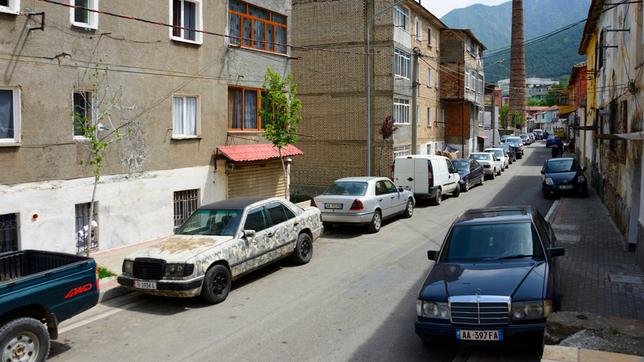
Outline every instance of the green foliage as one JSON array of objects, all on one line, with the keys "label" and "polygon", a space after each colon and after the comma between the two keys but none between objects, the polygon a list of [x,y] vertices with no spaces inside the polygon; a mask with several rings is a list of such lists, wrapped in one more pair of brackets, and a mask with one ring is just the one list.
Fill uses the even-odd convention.
[{"label": "green foliage", "polygon": [[505,104],[501,107],[499,116],[500,122],[500,126],[503,128],[507,128],[507,123],[509,111],[509,106],[506,104]]},{"label": "green foliage", "polygon": [[547,106],[551,106],[559,104],[561,96],[563,93],[567,92],[567,87],[560,84],[552,86],[544,96],[542,103],[542,105]]},{"label": "green foliage", "polygon": [[101,279],[115,276],[117,275],[110,270],[105,267],[101,266],[98,267],[99,279]]},{"label": "green foliage", "polygon": [[530,106],[542,106],[542,101],[537,99],[530,99],[527,101],[527,105]]},{"label": "green foliage", "polygon": [[511,117],[511,121],[512,127],[517,128],[522,128],[525,123],[525,119],[524,115],[518,112],[513,112],[512,116]]},{"label": "green foliage", "polygon": [[264,126],[264,137],[268,140],[276,147],[280,149],[286,146],[297,142],[297,133],[301,119],[299,113],[302,106],[301,102],[297,97],[297,87],[291,75],[283,78],[276,72],[269,68],[266,72],[262,96],[262,107],[261,114],[262,120],[266,122]]}]

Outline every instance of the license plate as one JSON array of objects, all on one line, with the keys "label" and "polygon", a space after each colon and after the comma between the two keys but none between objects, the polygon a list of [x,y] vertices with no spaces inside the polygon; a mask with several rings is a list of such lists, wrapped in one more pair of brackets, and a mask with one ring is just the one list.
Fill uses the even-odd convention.
[{"label": "license plate", "polygon": [[134,282],[134,286],[135,288],[144,289],[148,289],[153,290],[157,289],[157,283],[154,281],[143,281],[135,280]]},{"label": "license plate", "polygon": [[485,341],[503,341],[503,330],[456,330],[456,336],[457,340]]},{"label": "license plate", "polygon": [[561,189],[565,189],[565,190],[569,189],[573,189],[573,185],[562,185],[558,187]]},{"label": "license plate", "polygon": [[325,209],[341,209],[343,208],[343,204],[341,203],[325,203],[324,205]]}]

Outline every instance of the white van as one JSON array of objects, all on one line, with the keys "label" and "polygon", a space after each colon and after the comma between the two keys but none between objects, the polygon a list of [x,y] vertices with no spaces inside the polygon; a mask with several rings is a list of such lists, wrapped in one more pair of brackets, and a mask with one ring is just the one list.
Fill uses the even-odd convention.
[{"label": "white van", "polygon": [[460,193],[459,183],[460,179],[458,172],[449,159],[443,156],[415,155],[396,157],[394,164],[394,181],[396,185],[413,192],[416,198],[431,198],[434,204],[440,204],[443,194],[452,193],[454,197],[458,197]]}]

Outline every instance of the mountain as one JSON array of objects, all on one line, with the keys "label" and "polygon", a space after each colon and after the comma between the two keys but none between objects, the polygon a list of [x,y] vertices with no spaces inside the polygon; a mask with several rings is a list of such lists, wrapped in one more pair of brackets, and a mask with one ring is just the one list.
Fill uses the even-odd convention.
[{"label": "mountain", "polygon": [[[478,4],[461,9],[452,10],[441,19],[448,26],[454,28],[469,28],[488,49],[485,58],[487,82],[495,82],[500,79],[509,78],[509,50],[511,35],[511,16],[512,2],[508,2],[495,6],[490,6]],[[570,29],[557,34],[545,40],[526,47],[526,74],[530,76],[556,78],[569,74],[573,65],[582,61],[585,57],[579,56],[577,52],[583,31],[584,24],[582,23]],[[524,15],[525,37],[526,41],[543,35],[586,18],[592,0],[524,0]]]}]

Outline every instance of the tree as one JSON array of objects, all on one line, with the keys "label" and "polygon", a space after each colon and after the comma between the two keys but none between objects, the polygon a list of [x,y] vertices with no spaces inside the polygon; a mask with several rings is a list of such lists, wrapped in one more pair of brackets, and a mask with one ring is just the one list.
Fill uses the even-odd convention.
[{"label": "tree", "polygon": [[[282,149],[288,145],[297,142],[297,133],[301,119],[300,112],[302,106],[301,102],[297,97],[297,87],[290,74],[283,79],[278,73],[268,68],[265,75],[262,97],[262,107],[261,114],[262,120],[266,121],[264,133],[264,137],[272,143],[278,150],[285,181],[288,180],[288,176],[283,154]],[[287,181],[285,193],[285,198],[289,200],[289,186]]]},{"label": "tree", "polygon": [[508,119],[509,109],[509,105],[507,104],[503,104],[501,108],[499,116],[500,124],[502,128],[507,129],[508,127],[507,121]]}]

